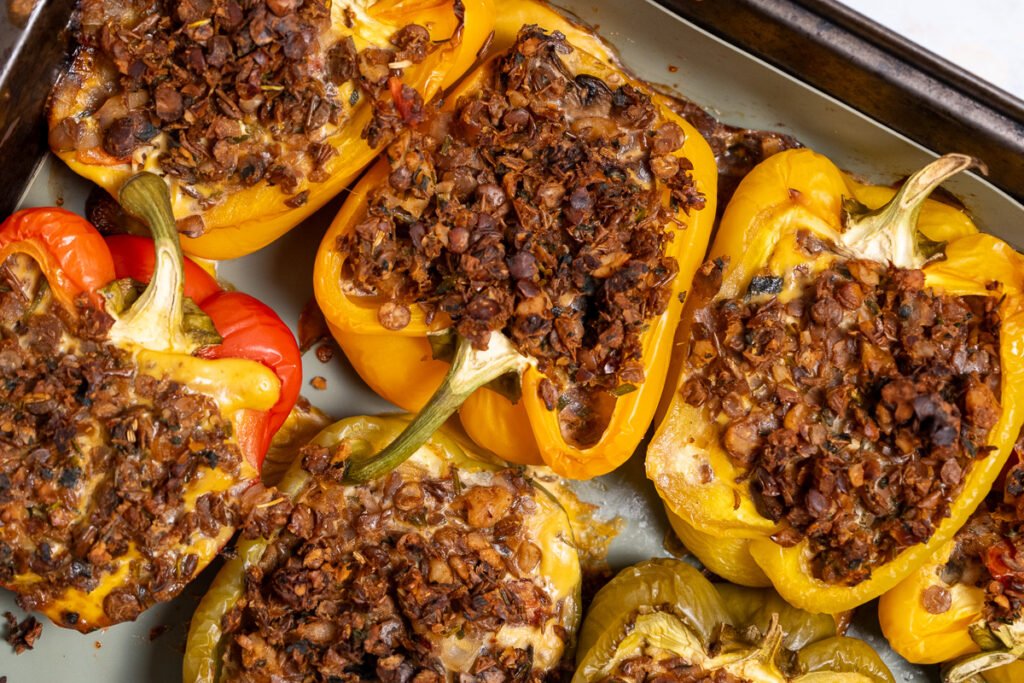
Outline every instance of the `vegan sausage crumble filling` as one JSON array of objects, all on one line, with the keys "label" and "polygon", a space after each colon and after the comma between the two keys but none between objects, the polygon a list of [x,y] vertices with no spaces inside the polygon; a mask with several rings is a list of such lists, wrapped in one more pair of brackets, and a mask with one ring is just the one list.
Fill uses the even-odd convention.
[{"label": "vegan sausage crumble filling", "polygon": [[228,643],[224,655],[225,680],[248,683],[293,680],[350,682],[365,681],[441,683],[460,671],[457,681],[555,681],[569,637],[566,627],[572,607],[556,599],[542,568],[544,538],[528,530],[540,510],[537,491],[518,469],[440,474],[402,470],[358,487],[344,485],[340,461],[349,456],[346,442],[338,453],[312,444],[299,453],[305,470],[317,478],[293,502],[284,498],[251,517],[242,535],[267,537],[272,529],[284,529],[246,571],[243,597],[221,619]]},{"label": "vegan sausage crumble filling", "polygon": [[988,455],[987,436],[1000,417],[999,318],[994,297],[946,295],[925,286],[923,271],[887,267],[872,261],[839,261],[806,282],[803,292],[785,303],[778,298],[782,279],[755,275],[746,297],[715,302],[698,311],[688,361],[690,376],[682,388],[684,399],[693,406],[705,406],[721,425],[721,445],[745,475],[759,513],[782,526],[772,540],[788,547],[809,540],[814,576],[832,584],[856,585],[905,548],[928,541],[948,512],[975,460]]},{"label": "vegan sausage crumble filling", "polygon": [[[948,584],[960,583],[977,586],[985,590],[984,620],[991,624],[1011,623],[1024,618],[1024,499],[1024,466],[1019,459],[1024,452],[1024,441],[1018,439],[1013,457],[1016,461],[1003,475],[1002,486],[997,485],[978,509],[956,535],[954,549],[947,563],[939,568],[939,577]],[[924,608],[931,613],[942,613],[951,608],[951,594],[941,586],[934,586],[924,592]]]},{"label": "vegan sausage crumble filling", "polygon": [[[681,126],[663,117],[649,96],[627,84],[614,84],[586,74],[572,74],[560,56],[572,52],[563,35],[526,26],[509,52],[499,57],[477,93],[459,100],[452,112],[436,111],[419,128],[402,132],[386,151],[391,173],[370,195],[367,216],[336,245],[346,257],[346,293],[381,297],[378,319],[385,328],[398,331],[410,323],[411,307],[418,306],[431,321],[437,313],[449,316],[456,331],[481,349],[492,331],[501,331],[549,377],[538,390],[550,410],[559,407],[579,441],[586,441],[592,418],[573,410],[574,405],[598,405],[600,397],[629,391],[644,380],[641,336],[648,322],[666,310],[679,265],[665,250],[676,228],[675,212],[703,207],[704,199],[694,185],[690,162],[677,154],[685,139]],[[664,187],[672,199],[664,203]]]},{"label": "vegan sausage crumble filling", "polygon": [[[373,148],[422,113],[422,102],[417,91],[401,84],[403,69],[421,62],[436,48],[426,28],[412,23],[395,32],[384,46],[368,46],[358,51],[352,37],[337,38],[332,27],[332,4],[324,0],[145,0],[129,3],[87,0],[80,5],[79,48],[72,66],[62,77],[52,97],[57,114],[49,138],[56,151],[74,151],[88,163],[141,163],[145,155],[159,151],[158,166],[196,200],[200,210],[224,201],[226,191],[267,182],[294,196],[305,181],[320,182],[327,178],[326,164],[336,153],[330,139],[350,117],[352,108],[367,96],[373,105],[373,116],[361,134]],[[86,112],[69,106],[69,99],[88,100]],[[291,206],[301,205],[301,194],[286,201]],[[348,8],[345,15],[350,28],[354,17]]]},{"label": "vegan sausage crumble filling", "polygon": [[[18,603],[26,610],[38,610],[64,597],[69,590],[89,593],[112,581],[119,586],[106,593],[101,608],[112,623],[133,619],[152,604],[175,597],[194,575],[198,557],[179,551],[188,542],[222,537],[226,527],[234,527],[239,513],[230,494],[208,492],[186,506],[183,486],[214,471],[237,478],[242,457],[229,439],[231,429],[212,399],[167,380],[138,373],[129,353],[105,342],[112,319],[80,298],[77,319],[52,302],[44,280],[15,275],[11,259],[0,268],[0,520],[0,581],[11,587],[15,578],[33,574],[39,579],[18,585]],[[79,624],[80,614],[69,607],[59,617],[68,626]],[[130,577],[122,582],[112,574],[130,560]]]},{"label": "vegan sausage crumble filling", "polygon": [[613,672],[607,677],[600,679],[599,683],[752,683],[746,679],[737,676],[725,670],[707,671],[682,657],[668,657],[643,654],[622,661],[617,664]]}]

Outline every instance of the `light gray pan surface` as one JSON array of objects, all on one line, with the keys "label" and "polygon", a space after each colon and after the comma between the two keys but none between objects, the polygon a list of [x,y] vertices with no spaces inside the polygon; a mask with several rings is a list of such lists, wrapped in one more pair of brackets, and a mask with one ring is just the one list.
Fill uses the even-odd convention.
[{"label": "light gray pan surface", "polygon": [[[560,4],[590,23],[616,45],[629,68],[643,78],[678,90],[733,125],[782,130],[835,160],[843,168],[881,182],[890,182],[916,169],[934,155],[854,111],[741,52],[645,0],[562,0]],[[184,638],[190,613],[213,573],[209,570],[174,602],[148,611],[139,621],[85,636],[46,623],[34,650],[18,655],[0,643],[0,674],[10,683],[74,681],[78,683],[180,682]],[[311,269],[319,239],[338,206],[337,200],[301,227],[259,253],[221,265],[221,276],[271,305],[290,326],[296,327],[300,310],[311,296]],[[618,568],[651,556],[668,554],[663,546],[667,525],[653,490],[642,476],[642,455],[617,472],[577,487],[584,499],[601,502],[606,516],[623,516],[627,526],[612,546],[610,561]],[[334,417],[383,412],[395,409],[367,389],[339,355],[330,364],[321,364],[311,352],[305,357],[306,395],[315,405]],[[948,185],[966,204],[983,229],[1024,248],[1024,209],[979,178],[965,176]],[[22,206],[62,205],[80,212],[88,187],[53,158],[42,165],[23,199]],[[858,611],[853,632],[866,638],[883,653],[900,682],[937,681],[936,672],[910,666],[891,653],[878,633],[874,603]],[[9,593],[0,594],[0,613],[9,610],[23,617]],[[317,392],[307,384],[315,374],[327,378],[327,389]]]}]

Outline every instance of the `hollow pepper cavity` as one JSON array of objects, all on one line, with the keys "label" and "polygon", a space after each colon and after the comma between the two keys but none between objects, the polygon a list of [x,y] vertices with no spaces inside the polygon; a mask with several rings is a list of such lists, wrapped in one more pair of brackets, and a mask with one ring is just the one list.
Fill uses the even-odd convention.
[{"label": "hollow pepper cavity", "polygon": [[653,559],[623,570],[596,594],[582,627],[573,683],[610,680],[637,681],[692,677],[702,680],[754,680],[767,683],[826,681],[856,683],[892,683],[893,677],[876,652],[864,641],[839,635],[832,616],[807,613],[789,605],[771,590],[745,588],[727,584],[712,584],[693,567],[674,559]]},{"label": "hollow pepper cavity", "polygon": [[[647,470],[680,533],[695,553],[727,578],[752,585],[772,584],[787,601],[806,610],[836,613],[860,605],[890,589],[922,565],[948,541],[986,495],[1008,457],[1021,423],[1022,270],[1020,257],[1007,244],[978,230],[960,209],[924,198],[945,178],[976,163],[963,155],[947,155],[907,180],[900,190],[861,185],[810,149],[780,153],[759,165],[742,183],[726,211],[708,260],[688,299],[681,330],[686,343],[676,363],[675,387],[647,456]],[[905,486],[898,504],[888,492],[893,485]],[[848,514],[862,514],[857,523],[841,524]],[[917,385],[900,374],[913,371]],[[897,463],[915,462],[904,473]],[[860,528],[875,536],[862,541]]]},{"label": "hollow pepper cavity", "polygon": [[[639,379],[576,395],[581,379],[605,372],[567,355],[560,360],[550,350],[562,342],[542,341],[534,347],[545,360],[521,351],[533,329],[576,345],[589,333],[585,328],[573,333],[573,319],[540,293],[516,309],[523,321],[518,344],[497,329],[488,337],[464,314],[456,325],[443,304],[389,300],[353,282],[351,243],[362,236],[369,214],[400,223],[409,211],[444,210],[448,200],[438,200],[460,169],[409,173],[435,198],[427,200],[414,196],[419,186],[402,180],[418,150],[402,138],[352,191],[322,242],[314,272],[315,295],[334,336],[361,377],[378,393],[407,410],[423,411],[424,418],[387,454],[377,472],[388,470],[394,450],[408,450],[457,409],[464,428],[476,442],[512,462],[550,465],[559,475],[587,479],[613,470],[630,456],[648,428],[661,394],[683,295],[704,252],[714,214],[716,165],[708,145],[693,128],[669,109],[660,95],[629,77],[617,66],[607,47],[547,7],[533,3],[512,3],[497,23],[493,45],[502,51],[462,81],[421,129],[451,125],[448,133],[429,133],[438,140],[466,135],[460,121],[474,100],[507,85],[506,77],[496,78],[497,70],[525,66],[537,97],[552,97],[540,87],[551,77],[571,100],[620,92],[623,108],[631,96],[650,103],[655,121],[642,139],[655,140],[655,127],[669,125],[681,133],[681,144],[659,160],[688,171],[692,190],[703,199],[698,203],[679,202],[665,182],[652,173],[646,157],[631,181],[650,182],[666,212],[664,257],[678,265],[664,307],[636,328],[640,351],[635,358],[608,357],[609,369],[628,361]],[[462,272],[508,273],[513,297],[524,291],[535,295],[536,285],[559,270],[559,251],[548,265],[542,248],[513,258],[516,251],[531,251],[530,217],[547,211],[543,202],[564,203],[563,216],[589,211],[595,194],[627,185],[598,179],[577,189],[578,209],[571,208],[569,193],[555,197],[557,181],[550,183],[548,194],[534,193],[534,176],[526,183],[509,157],[492,168],[498,183],[459,199],[468,211],[482,211],[499,193],[511,208],[496,225],[474,228],[438,221],[447,236],[421,238],[413,229],[417,240],[454,248],[450,263],[461,263]],[[496,121],[481,134],[498,141],[524,139],[521,127],[568,119],[595,136],[614,124],[595,104],[585,117],[556,102],[536,103],[536,115],[516,113]],[[608,269],[583,279],[583,290],[628,272],[595,238],[592,248],[569,219],[544,217],[544,227],[571,231],[577,243],[608,259]],[[380,242],[363,242],[376,273],[387,275],[393,268],[392,252],[370,253]],[[396,184],[408,195],[398,206],[378,196]],[[390,234],[400,250],[414,249],[403,225]],[[462,143],[453,140],[430,152],[441,161]],[[479,300],[469,310],[491,312],[505,304]],[[512,392],[492,383],[504,374],[514,374]],[[596,297],[585,305],[598,325],[601,304]],[[482,299],[504,283],[475,284]],[[587,425],[576,433],[568,423],[568,413]],[[444,282],[437,282],[426,298],[443,296]],[[554,149],[522,158],[537,159],[550,152],[553,166],[559,164]],[[544,369],[568,378],[559,388]],[[525,91],[497,95],[519,102]],[[648,156],[649,141],[636,150]],[[362,467],[358,477],[375,476]],[[500,250],[497,260],[480,265]],[[639,210],[635,202],[623,215]]]},{"label": "hollow pepper cavity", "polygon": [[345,461],[371,456],[393,440],[409,422],[409,417],[352,417],[327,427],[304,448],[279,485],[279,496],[262,508],[244,529],[235,556],[221,569],[190,622],[183,681],[195,683],[236,680],[255,671],[270,678],[317,673],[322,677],[387,679],[399,675],[440,681],[469,675],[544,680],[565,664],[579,624],[581,572],[569,517],[556,498],[519,469],[502,465],[468,446],[465,437],[445,428],[433,435],[414,455],[383,478],[356,486],[344,483]]},{"label": "hollow pepper cavity", "polygon": [[110,3],[90,0],[82,4],[78,49],[52,92],[48,116],[51,148],[72,170],[114,194],[133,173],[144,169],[162,174],[168,184],[185,252],[206,258],[225,259],[249,254],[282,236],[346,187],[375,157],[395,130],[418,121],[423,103],[459,78],[473,63],[493,24],[495,11],[490,0],[448,0],[443,2],[411,3],[383,0],[333,3],[310,0],[300,3],[218,1],[201,5],[163,1],[141,15],[113,14]]},{"label": "hollow pepper cavity", "polygon": [[155,238],[116,237],[106,241],[87,221],[60,208],[26,209],[0,224],[0,262],[4,263],[3,314],[6,396],[0,434],[6,445],[0,466],[5,523],[0,539],[0,578],[26,608],[42,611],[57,624],[85,631],[132,619],[154,603],[172,598],[210,561],[235,530],[238,495],[256,480],[271,438],[295,403],[301,381],[300,357],[292,334],[271,310],[245,293],[223,292],[214,279],[182,255],[162,179],[142,173],[124,185],[120,199],[127,210],[148,224]]}]

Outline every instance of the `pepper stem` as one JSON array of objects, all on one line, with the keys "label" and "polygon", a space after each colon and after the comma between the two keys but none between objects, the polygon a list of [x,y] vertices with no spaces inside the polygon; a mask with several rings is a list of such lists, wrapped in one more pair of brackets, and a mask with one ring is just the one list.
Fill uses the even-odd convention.
[{"label": "pepper stem", "polygon": [[758,650],[759,655],[765,663],[774,666],[777,660],[778,654],[782,646],[783,640],[785,635],[779,621],[779,615],[776,613],[772,613],[768,627],[765,633],[761,644]]},{"label": "pepper stem", "polygon": [[132,177],[123,185],[119,193],[119,201],[125,210],[148,225],[154,241],[155,252],[155,267],[149,284],[129,310],[122,314],[111,332],[112,338],[121,338],[153,350],[190,353],[200,345],[184,331],[184,259],[166,185],[162,178],[144,171]]},{"label": "pepper stem", "polygon": [[840,243],[860,257],[882,262],[890,262],[898,268],[920,268],[931,256],[922,251],[922,244],[917,228],[918,219],[925,200],[943,182],[960,172],[972,168],[985,171],[985,165],[975,158],[962,154],[946,154],[910,176],[892,199],[877,210],[868,210],[852,201],[844,207],[845,229],[839,239]]},{"label": "pepper stem", "polygon": [[459,336],[452,364],[437,390],[410,424],[383,451],[365,460],[350,460],[345,479],[347,483],[362,484],[384,475],[400,465],[418,450],[463,403],[475,390],[503,375],[514,372],[521,373],[529,364],[529,360],[518,352],[505,335],[493,331],[488,340],[487,349],[475,349],[471,342]]},{"label": "pepper stem", "polygon": [[947,683],[971,683],[984,680],[981,675],[984,672],[1019,661],[1018,656],[1007,650],[1000,650],[979,653],[962,658],[944,668],[943,679]]}]

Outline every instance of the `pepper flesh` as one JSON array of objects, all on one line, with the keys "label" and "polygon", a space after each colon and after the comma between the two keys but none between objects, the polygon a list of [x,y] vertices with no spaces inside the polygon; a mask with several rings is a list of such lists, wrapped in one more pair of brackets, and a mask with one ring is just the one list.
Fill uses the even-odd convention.
[{"label": "pepper flesh", "polygon": [[[642,335],[644,380],[637,390],[615,399],[615,408],[598,441],[588,446],[575,446],[563,435],[557,411],[548,410],[537,394],[544,375],[532,366],[521,374],[522,397],[517,404],[487,388],[477,389],[458,409],[462,425],[474,441],[509,461],[525,464],[545,464],[566,477],[585,479],[612,471],[630,456],[642,438],[655,412],[670,359],[675,323],[682,306],[679,296],[686,290],[705,249],[715,211],[717,172],[713,152],[697,131],[668,108],[666,99],[623,74],[606,46],[546,6],[531,1],[503,4],[491,50],[503,50],[512,44],[523,23],[535,23],[545,30],[557,30],[586,46],[564,57],[571,69],[617,83],[628,83],[651,95],[660,116],[684,129],[685,143],[676,154],[692,161],[694,178],[706,201],[704,208],[685,214],[681,209],[675,217],[686,228],[678,230],[666,250],[679,264],[668,310],[651,320],[650,328]],[[394,332],[383,327],[377,318],[377,303],[345,295],[338,283],[344,282],[344,257],[335,249],[338,239],[352,231],[365,214],[371,190],[388,180],[388,166],[382,161],[357,184],[326,234],[318,252],[314,275],[315,294],[333,335],[358,373],[375,392],[406,410],[419,412],[444,378],[448,364],[433,359],[428,335],[447,328],[446,316],[438,315],[429,325],[421,311],[413,307],[410,324]],[[443,110],[451,110],[462,96],[478,91],[489,77],[490,62],[469,75],[447,98]]]},{"label": "pepper flesh", "polygon": [[[182,247],[188,254],[211,259],[230,259],[252,253],[291,230],[351,183],[379,153],[360,136],[373,115],[369,98],[361,97],[339,129],[325,140],[337,153],[325,163],[326,181],[318,183],[304,182],[295,192],[309,191],[305,203],[296,207],[285,206],[286,197],[279,188],[263,182],[233,191],[223,202],[200,212],[206,231],[199,237],[182,236]],[[432,40],[442,44],[422,62],[406,68],[400,83],[417,90],[425,102],[457,80],[473,64],[492,27],[495,11],[491,0],[444,0],[428,3],[404,3],[393,0],[364,0],[331,4],[331,35],[340,39],[352,35],[358,47],[384,44],[395,31],[409,24],[418,24],[430,30]],[[80,67],[61,77],[51,102],[49,116],[51,129],[68,117],[82,120],[91,116],[97,91],[103,91],[106,78],[88,57]],[[140,165],[71,151],[53,150],[72,170],[115,195],[123,183],[136,171],[158,169],[158,155],[150,153]],[[195,200],[183,191],[181,184],[168,176],[174,214],[179,220],[197,214]],[[203,187],[203,194],[217,193],[217,187]]]},{"label": "pepper flesh", "polygon": [[892,683],[893,677],[876,653],[865,642],[837,635],[836,622],[829,616],[806,613],[785,603],[775,592],[711,583],[692,567],[675,559],[653,559],[624,570],[596,594],[582,628],[573,683],[607,680],[622,662],[643,655],[677,666],[696,666],[705,677],[724,672],[755,683],[827,680],[831,681]]},{"label": "pepper flesh", "polygon": [[[969,627],[980,619],[984,600],[984,588],[958,582],[950,586],[940,579],[940,572],[953,550],[953,542],[947,542],[934,557],[912,574],[882,596],[879,603],[879,619],[883,633],[894,650],[909,661],[920,664],[936,664],[979,651],[979,647],[970,636]],[[949,591],[950,607],[940,614],[931,614],[922,604],[923,593],[933,586]]]},{"label": "pepper flesh", "polygon": [[[184,484],[183,498],[190,509],[206,494],[218,494],[258,478],[259,467],[279,411],[289,411],[300,380],[294,369],[262,358],[253,362],[245,340],[232,329],[224,329],[222,344],[211,347],[211,352],[224,356],[217,360],[194,357],[166,342],[150,349],[133,341],[129,317],[140,310],[135,307],[122,313],[115,311],[114,329],[121,333],[119,347],[128,353],[138,373],[170,379],[212,399],[235,431],[234,441],[243,455],[239,481],[212,467],[199,466],[198,476]],[[23,253],[36,262],[56,301],[71,317],[78,317],[78,300],[84,296],[93,306],[106,307],[108,286],[121,274],[116,267],[132,249],[149,249],[149,267],[132,273],[144,281],[153,275],[154,240],[133,237],[128,248],[121,237],[109,245],[86,221],[62,209],[30,209],[18,212],[0,226],[0,258]],[[137,548],[131,547],[105,562],[103,572],[88,590],[67,584],[44,604],[34,605],[58,624],[85,632],[114,623],[104,606],[105,598],[134,584],[136,578],[130,566],[145,574],[146,561]],[[234,530],[226,524],[214,535],[196,534],[179,542],[175,549],[196,559],[194,567],[181,576],[183,586],[213,558]],[[175,318],[167,308],[166,268],[161,266],[154,283],[138,300],[156,301],[151,311],[165,310],[164,317]],[[20,593],[47,579],[30,571],[14,574],[4,585]],[[263,324],[279,327],[289,338],[281,342],[281,357],[289,356],[289,343],[298,359],[296,344],[283,324],[271,312]],[[211,290],[208,282],[178,281],[184,293]],[[91,504],[88,493],[73,511],[76,520],[85,519]],[[185,279],[203,272],[194,264],[183,269]],[[214,322],[225,317],[213,311]],[[17,543],[18,539],[6,538],[4,542]]]},{"label": "pepper flesh", "polygon": [[[506,635],[492,632],[432,633],[423,636],[423,651],[435,657],[447,674],[469,673],[478,652],[494,642],[511,639],[532,649],[535,662],[557,663],[564,656],[565,637],[570,643],[579,622],[581,572],[568,515],[553,495],[533,484],[532,511],[522,510],[522,533],[540,548],[541,556],[536,569],[523,574],[523,581],[543,580],[552,605],[558,606],[558,622],[565,630],[559,638],[551,623],[529,626],[529,635],[512,633],[520,626],[499,627]],[[192,618],[186,646],[183,680],[187,683],[211,683],[224,680],[223,667],[225,644],[224,617],[244,595],[248,567],[263,566],[265,552],[285,529],[274,528],[266,538],[244,539],[239,543],[237,555],[221,569]],[[486,484],[491,474],[498,473],[504,466],[470,447],[457,432],[442,428],[409,460],[395,471],[404,485],[454,475],[464,488]],[[365,457],[390,443],[409,421],[407,417],[351,417],[325,428],[310,444],[332,450],[332,459]],[[301,457],[295,461],[278,486],[279,493],[294,501],[319,486],[317,477],[302,467]],[[372,487],[350,488],[353,497],[381,495]],[[424,523],[419,532],[426,533],[433,523]]]},{"label": "pepper flesh", "polygon": [[[1024,361],[1020,342],[1024,312],[1020,257],[1003,241],[979,233],[971,221],[957,209],[928,200],[922,208],[916,230],[934,242],[946,242],[945,259],[924,264],[925,284],[953,295],[1000,296],[1001,413],[987,440],[996,451],[973,465],[950,511],[928,542],[907,548],[890,561],[874,569],[869,578],[854,586],[829,584],[813,576],[806,541],[786,549],[770,539],[780,528],[757,511],[740,471],[720,445],[717,429],[699,409],[686,403],[678,390],[667,395],[662,410],[666,412],[648,452],[647,469],[668,509],[700,533],[748,540],[747,553],[741,548],[729,560],[747,582],[763,573],[789,602],[810,611],[841,612],[860,605],[890,589],[929,558],[953,535],[983,498],[1008,457],[1024,414],[1020,410]],[[753,275],[765,269],[784,277],[809,259],[796,245],[796,229],[805,229],[828,243],[842,235],[842,198],[854,198],[869,207],[880,207],[895,195],[891,189],[861,185],[844,176],[829,160],[809,150],[792,150],[764,160],[742,183],[727,209],[709,256],[712,260],[731,255],[716,299],[741,297]],[[696,302],[690,301],[681,326],[682,337],[689,340]],[[680,362],[675,385],[681,387],[686,378]],[[997,292],[985,289],[992,280],[1001,283]],[[717,552],[709,544],[704,553]]]}]

